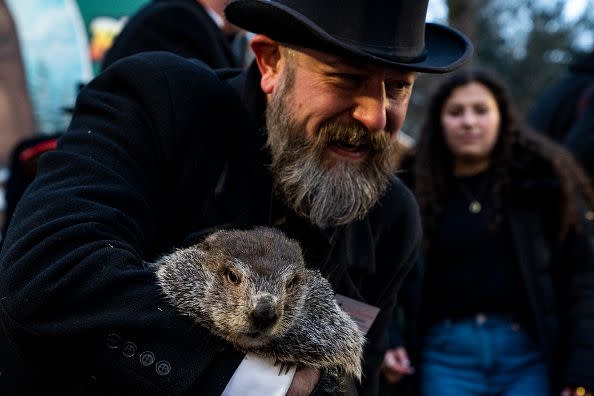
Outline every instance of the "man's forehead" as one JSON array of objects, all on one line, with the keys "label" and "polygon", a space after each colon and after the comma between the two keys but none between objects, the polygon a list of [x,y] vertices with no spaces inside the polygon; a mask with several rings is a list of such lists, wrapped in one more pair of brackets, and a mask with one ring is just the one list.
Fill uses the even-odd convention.
[{"label": "man's forehead", "polygon": [[346,57],[311,49],[299,48],[297,51],[310,58],[330,68],[339,70],[354,71],[362,72],[371,74],[378,73],[386,74],[403,78],[409,77],[414,78],[416,72],[404,68],[394,67],[382,66],[369,62],[360,61],[359,59]]}]

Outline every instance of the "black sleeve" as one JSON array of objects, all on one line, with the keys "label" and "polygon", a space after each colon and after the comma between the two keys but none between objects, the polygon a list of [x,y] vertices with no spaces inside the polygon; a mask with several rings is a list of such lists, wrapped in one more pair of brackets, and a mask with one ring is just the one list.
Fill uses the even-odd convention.
[{"label": "black sleeve", "polygon": [[[194,104],[215,115],[225,95],[208,94],[209,89],[220,90],[220,83],[211,72],[173,56],[159,54],[131,57],[99,76],[81,92],[71,127],[59,141],[58,149],[41,156],[38,175],[18,204],[0,256],[0,319],[6,338],[19,352],[26,368],[18,394],[30,384],[35,376],[44,378],[36,384],[46,390],[54,387],[78,394],[89,394],[88,386],[103,390],[105,394],[180,394],[200,382],[205,372],[210,372],[208,380],[221,387],[242,357],[229,352],[229,347],[180,316],[164,301],[152,272],[145,267],[144,260],[160,243],[159,214],[163,212],[163,192],[170,177],[175,177],[175,154],[186,132],[175,110],[181,104],[173,102],[171,80],[166,70],[188,75],[176,89],[188,89],[180,95],[192,103],[192,93],[202,90],[208,99]],[[230,361],[213,375],[212,364],[223,355]],[[177,109],[183,114],[193,109]]]},{"label": "black sleeve", "polygon": [[568,283],[565,289],[567,294],[566,305],[564,311],[562,327],[566,329],[563,349],[566,361],[564,362],[565,370],[561,386],[582,386],[590,390],[594,389],[594,242],[593,237],[594,228],[592,222],[585,220],[582,231],[568,237],[564,247],[563,263],[568,271]]}]

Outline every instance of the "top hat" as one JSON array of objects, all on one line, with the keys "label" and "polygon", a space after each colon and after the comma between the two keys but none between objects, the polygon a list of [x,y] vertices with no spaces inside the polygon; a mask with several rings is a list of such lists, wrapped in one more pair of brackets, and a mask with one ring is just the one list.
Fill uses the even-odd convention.
[{"label": "top hat", "polygon": [[439,24],[425,23],[428,0],[232,0],[225,9],[226,18],[232,23],[246,30],[266,35],[274,40],[288,44],[322,51],[384,65],[425,72],[442,73],[451,71],[465,64],[471,57],[473,50],[472,45],[466,36],[451,28]]}]

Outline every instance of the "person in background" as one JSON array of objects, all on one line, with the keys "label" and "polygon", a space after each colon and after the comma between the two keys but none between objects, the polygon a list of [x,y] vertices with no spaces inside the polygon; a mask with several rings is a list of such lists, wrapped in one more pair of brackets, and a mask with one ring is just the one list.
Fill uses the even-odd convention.
[{"label": "person in background", "polygon": [[[301,244],[307,265],[325,275],[336,293],[362,303],[368,328],[364,353],[362,384],[347,384],[352,393],[376,395],[388,326],[401,282],[415,263],[421,239],[419,211],[411,192],[394,176],[398,133],[403,124],[417,72],[446,73],[464,65],[473,52],[466,36],[443,25],[425,23],[428,0],[328,0],[321,3],[317,0],[233,0],[225,10],[228,21],[256,34],[250,42],[256,61],[246,70],[213,70],[202,63],[165,52],[143,52],[115,62],[80,91],[69,129],[58,141],[57,148],[40,156],[37,175],[18,203],[0,255],[0,341],[17,353],[21,363],[16,368],[11,357],[0,353],[0,394],[35,394],[54,390],[62,394],[208,395],[258,393],[259,385],[275,385],[276,394],[302,395],[336,393],[336,386],[325,373],[306,367],[296,370],[287,383],[278,384],[280,370],[266,359],[247,359],[230,345],[181,315],[165,299],[148,264],[176,248],[192,246],[219,229],[246,229],[273,225]],[[235,390],[235,382],[248,381],[251,385]]]},{"label": "person in background", "polygon": [[[422,276],[407,279],[406,286],[416,291],[420,311],[418,323],[406,323],[422,335],[421,344],[392,349],[385,354],[384,369],[407,377],[416,368],[421,396],[528,395],[591,395],[594,387],[594,250],[590,209],[594,203],[594,196],[587,177],[568,152],[548,139],[526,128],[520,121],[504,86],[493,74],[478,70],[462,71],[444,81],[431,99],[418,144],[404,166],[412,169],[407,181],[413,188],[420,206],[424,233]],[[417,357],[410,365],[408,352]]]},{"label": "person in background", "polygon": [[533,128],[566,147],[574,156],[587,172],[591,180],[594,180],[594,48],[591,52],[580,57],[569,66],[568,73],[546,91],[536,102],[528,115],[528,121]]},{"label": "person in background", "polygon": [[[140,52],[151,51],[167,51],[186,58],[198,59],[214,69],[225,68],[242,67],[246,49],[246,45],[243,32],[225,19],[223,10],[228,0],[152,0],[129,19],[124,28],[115,39],[113,44],[106,54],[102,64],[102,70],[121,58]],[[233,43],[234,38],[242,43],[236,45],[235,53]]]}]

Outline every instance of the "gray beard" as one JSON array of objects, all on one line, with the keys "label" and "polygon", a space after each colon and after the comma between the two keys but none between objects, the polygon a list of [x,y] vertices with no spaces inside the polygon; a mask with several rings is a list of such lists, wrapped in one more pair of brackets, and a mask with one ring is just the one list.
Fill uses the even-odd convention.
[{"label": "gray beard", "polygon": [[[345,124],[336,120],[330,120],[323,124],[313,139],[307,139],[305,127],[296,122],[289,103],[292,87],[292,77],[289,72],[280,87],[272,96],[266,111],[267,143],[272,155],[271,169],[276,192],[288,207],[314,224],[322,228],[346,224],[364,217],[385,191],[394,175],[396,166],[396,143],[389,139],[389,134],[383,131],[369,134],[360,123]],[[343,142],[352,144],[365,143],[369,148],[368,156],[361,163],[355,164],[344,161],[324,160],[324,154],[329,144]]]}]

